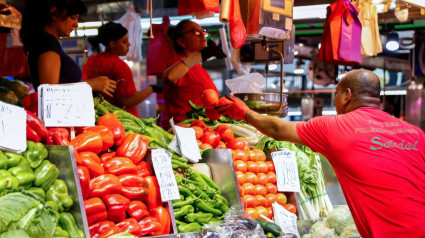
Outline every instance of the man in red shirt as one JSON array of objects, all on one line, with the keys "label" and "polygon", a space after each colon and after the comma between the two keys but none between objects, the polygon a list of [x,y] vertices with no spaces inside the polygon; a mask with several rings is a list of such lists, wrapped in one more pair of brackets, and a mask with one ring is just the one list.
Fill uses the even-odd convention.
[{"label": "man in red shirt", "polygon": [[307,122],[296,122],[284,121],[278,118],[261,115],[252,111],[239,99],[230,96],[232,103],[217,108],[220,113],[239,119],[245,120],[267,135],[277,140],[284,140],[310,147],[314,151],[323,154],[331,163],[337,176],[359,232],[363,238],[372,237],[406,237],[411,238],[418,237],[425,237],[425,227],[424,223],[425,205],[425,133],[419,128],[398,119],[378,109],[380,102],[380,83],[378,77],[372,72],[365,70],[352,70],[337,84],[335,99],[335,104],[338,115],[317,117]]}]

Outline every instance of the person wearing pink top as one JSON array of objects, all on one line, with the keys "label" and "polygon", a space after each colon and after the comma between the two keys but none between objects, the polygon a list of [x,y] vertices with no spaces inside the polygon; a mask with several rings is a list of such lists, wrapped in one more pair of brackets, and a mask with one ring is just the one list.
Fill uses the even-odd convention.
[{"label": "person wearing pink top", "polygon": [[305,122],[284,121],[279,118],[261,115],[251,110],[240,100],[234,97],[228,97],[233,102],[216,108],[222,114],[238,119],[245,120],[265,134],[277,140],[284,140],[310,147],[314,151],[323,154],[330,162],[333,167],[339,181],[358,230],[363,238],[374,237],[374,238],[399,237],[414,238],[425,237],[425,227],[424,223],[425,205],[425,133],[419,128],[396,118],[378,109],[380,104],[380,83],[378,78],[373,72],[366,70],[352,70],[338,83],[334,101],[338,115],[317,117]]}]

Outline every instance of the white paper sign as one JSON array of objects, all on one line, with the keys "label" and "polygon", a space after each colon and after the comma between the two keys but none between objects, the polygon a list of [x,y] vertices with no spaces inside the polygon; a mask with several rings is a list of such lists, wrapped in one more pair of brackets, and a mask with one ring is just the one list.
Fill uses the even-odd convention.
[{"label": "white paper sign", "polygon": [[177,140],[176,135],[170,143],[169,143],[168,147],[172,150],[176,152],[177,154],[181,155],[181,153]]},{"label": "white paper sign", "polygon": [[176,200],[180,199],[180,196],[177,183],[173,171],[171,161],[171,153],[163,149],[155,149],[151,151],[152,161],[153,167],[159,184],[161,196],[162,201],[167,201]]},{"label": "white paper sign", "polygon": [[171,117],[170,122],[170,123],[174,131],[175,137],[177,140],[181,154],[183,157],[194,163],[198,162],[202,159],[196,138],[195,132],[193,128],[186,128],[174,125],[173,117],[172,119]]},{"label": "white paper sign", "polygon": [[297,236],[298,237],[300,237],[297,228],[297,216],[294,214],[288,211],[283,207],[279,204],[275,202],[275,203],[272,204],[274,219],[276,223],[282,230],[284,234],[293,234]]},{"label": "white paper sign", "polygon": [[5,103],[0,101],[0,149],[16,153],[20,153],[26,150],[26,113],[24,109],[20,107]]},{"label": "white paper sign", "polygon": [[95,113],[92,92],[92,88],[87,83],[83,82],[82,83],[62,84],[58,84],[52,85],[46,84],[38,86],[39,100],[39,111],[40,119],[44,122],[47,127],[62,127],[85,126],[94,126],[95,122]]},{"label": "white paper sign", "polygon": [[272,152],[271,154],[276,171],[276,175],[277,185],[278,191],[289,192],[300,192],[300,184],[299,180],[297,163],[296,159],[295,152],[288,150],[284,150],[282,151]]}]

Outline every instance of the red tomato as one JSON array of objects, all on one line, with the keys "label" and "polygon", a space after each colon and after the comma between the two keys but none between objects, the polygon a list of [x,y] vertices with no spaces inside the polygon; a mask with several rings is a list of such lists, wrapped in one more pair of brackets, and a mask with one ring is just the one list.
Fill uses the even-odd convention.
[{"label": "red tomato", "polygon": [[216,91],[212,89],[207,89],[205,90],[204,90],[201,96],[201,99],[205,107],[212,107],[216,106],[219,100],[218,95]]},{"label": "red tomato", "polygon": [[251,172],[246,172],[245,174],[246,178],[246,182],[248,183],[257,184],[258,182],[258,178],[256,174]]},{"label": "red tomato", "polygon": [[253,162],[257,161],[257,157],[256,153],[252,150],[247,150],[249,151],[246,151],[248,158],[249,161],[255,161]]},{"label": "red tomato", "polygon": [[216,120],[220,119],[221,115],[218,112],[218,110],[216,110],[213,108],[207,107],[205,110],[206,116],[211,120]]},{"label": "red tomato", "polygon": [[227,147],[234,150],[239,149],[244,151],[249,150],[249,143],[246,139],[241,137],[236,137],[238,138],[233,138],[228,140],[226,143]]},{"label": "red tomato", "polygon": [[268,179],[268,183],[276,184],[276,176],[275,172],[271,171],[268,171],[266,175],[267,175]]},{"label": "red tomato", "polygon": [[255,195],[256,203],[257,201],[257,206],[261,206],[266,207],[267,201],[265,197],[261,195]]},{"label": "red tomato", "polygon": [[228,126],[223,124],[221,124],[215,128],[215,132],[216,130],[220,135],[223,141],[226,142],[233,138],[234,138],[234,134],[232,129]]},{"label": "red tomato", "polygon": [[276,202],[283,206],[287,203],[287,196],[286,198],[285,194],[281,193],[277,193],[279,194],[276,194]]},{"label": "red tomato", "polygon": [[198,139],[197,141],[198,147],[202,145],[202,142]]},{"label": "red tomato", "polygon": [[257,185],[259,184],[255,185],[255,193],[256,195],[260,195],[265,196],[267,194],[267,190],[266,189],[263,185]]},{"label": "red tomato", "polygon": [[246,182],[246,178],[245,173],[244,173],[240,171],[236,171],[235,175],[236,174],[237,181],[239,185],[244,184]]},{"label": "red tomato", "polygon": [[274,218],[272,217],[274,216],[272,207],[267,207],[268,213],[268,218],[270,219]]},{"label": "red tomato", "polygon": [[268,167],[267,163],[266,163],[263,161],[259,161],[255,162],[257,163],[258,172],[261,173],[267,173],[268,171]]},{"label": "red tomato", "polygon": [[290,212],[295,214],[297,210],[295,206],[293,204],[289,203],[287,204],[286,205],[285,203],[284,208]]},{"label": "red tomato", "polygon": [[277,193],[277,189],[276,185],[275,185],[271,183],[267,183],[265,186],[268,194],[275,194]]},{"label": "red tomato", "polygon": [[234,166],[236,171],[246,172],[247,168],[247,166],[245,162],[240,160],[236,160],[235,162],[234,160]]},{"label": "red tomato", "polygon": [[256,162],[252,161],[247,161],[247,171],[255,173],[258,173],[258,166]]},{"label": "red tomato", "polygon": [[260,214],[266,217],[268,217],[269,213],[267,209],[265,207],[261,206],[258,206],[254,208],[256,209],[258,214],[258,218],[263,218],[260,215]]},{"label": "red tomato", "polygon": [[195,135],[197,140],[198,140],[202,137],[203,133],[204,133],[202,128],[198,126],[194,126],[192,127],[195,131]]},{"label": "red tomato", "polygon": [[215,131],[211,128],[207,127],[205,128],[203,128],[204,134],[206,132],[210,132]]},{"label": "red tomato", "polygon": [[245,197],[247,195],[255,195],[255,185],[254,185],[250,183],[245,183],[241,186],[244,188],[245,195],[246,193]]},{"label": "red tomato", "polygon": [[197,126],[201,127],[203,129],[207,127],[205,123],[206,122],[204,122],[201,120],[194,120],[190,125],[190,127]]},{"label": "red tomato", "polygon": [[245,152],[239,149],[235,149],[237,150],[232,150],[232,154],[233,154],[233,152],[235,157],[232,159],[237,160],[247,161],[247,156]]},{"label": "red tomato", "polygon": [[199,148],[202,149],[213,149],[213,148],[210,144],[206,143],[201,143],[203,144],[199,145]]},{"label": "red tomato", "polygon": [[264,173],[259,173],[257,174],[258,180],[258,184],[262,185],[266,185],[268,180],[267,175]]},{"label": "red tomato", "polygon": [[221,140],[216,148],[219,149],[226,149],[227,148],[225,143],[222,141]]},{"label": "red tomato", "polygon": [[238,185],[240,197],[243,198],[244,194],[245,196],[244,188],[242,186]]},{"label": "red tomato", "polygon": [[265,151],[263,151],[259,149],[253,149],[253,151],[256,155],[256,161],[264,161],[266,160],[266,156],[264,152]]},{"label": "red tomato", "polygon": [[207,143],[209,144],[214,148],[216,148],[218,145],[220,141],[220,137],[218,133],[214,131],[204,131],[204,133],[202,137],[201,136],[201,140],[203,143]]},{"label": "red tomato", "polygon": [[188,126],[184,124],[177,124],[177,126],[184,127],[184,128],[188,128]]},{"label": "red tomato", "polygon": [[244,214],[245,216],[253,219],[257,219],[259,215],[258,214],[257,210],[254,208],[248,208],[244,210]]},{"label": "red tomato", "polygon": [[266,207],[272,207],[272,204],[277,201],[275,200],[277,199],[275,194],[268,194],[265,196],[266,202],[267,200],[266,205]]},{"label": "red tomato", "polygon": [[275,170],[274,163],[271,161],[265,161],[268,166],[268,171],[272,171],[275,172]]}]

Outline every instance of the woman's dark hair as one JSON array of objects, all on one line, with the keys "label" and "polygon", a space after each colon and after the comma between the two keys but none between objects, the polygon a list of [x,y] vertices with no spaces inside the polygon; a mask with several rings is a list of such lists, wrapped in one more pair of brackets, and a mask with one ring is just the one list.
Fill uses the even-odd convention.
[{"label": "woman's dark hair", "polygon": [[59,13],[65,13],[68,17],[77,14],[81,15],[86,13],[87,9],[85,5],[79,0],[26,0],[25,7],[23,11],[22,18],[22,26],[20,32],[20,37],[22,42],[24,46],[24,51],[28,54],[29,47],[33,40],[34,39],[43,32],[43,28],[48,24],[52,22],[52,19],[50,14],[50,10],[52,7],[56,7]]},{"label": "woman's dark hair", "polygon": [[109,22],[108,23],[101,26],[98,30],[98,35],[93,37],[89,37],[88,40],[90,44],[91,44],[94,51],[99,52],[100,52],[99,44],[101,43],[106,47],[110,46],[109,45],[110,41],[115,41],[121,38],[126,34],[128,33],[128,30],[123,26],[119,23]]},{"label": "woman's dark hair", "polygon": [[182,20],[175,26],[170,26],[167,31],[167,34],[172,41],[174,49],[179,55],[181,53],[185,50],[178,44],[177,39],[181,38],[184,35],[182,35],[185,24],[186,24],[193,21],[187,20]]}]

